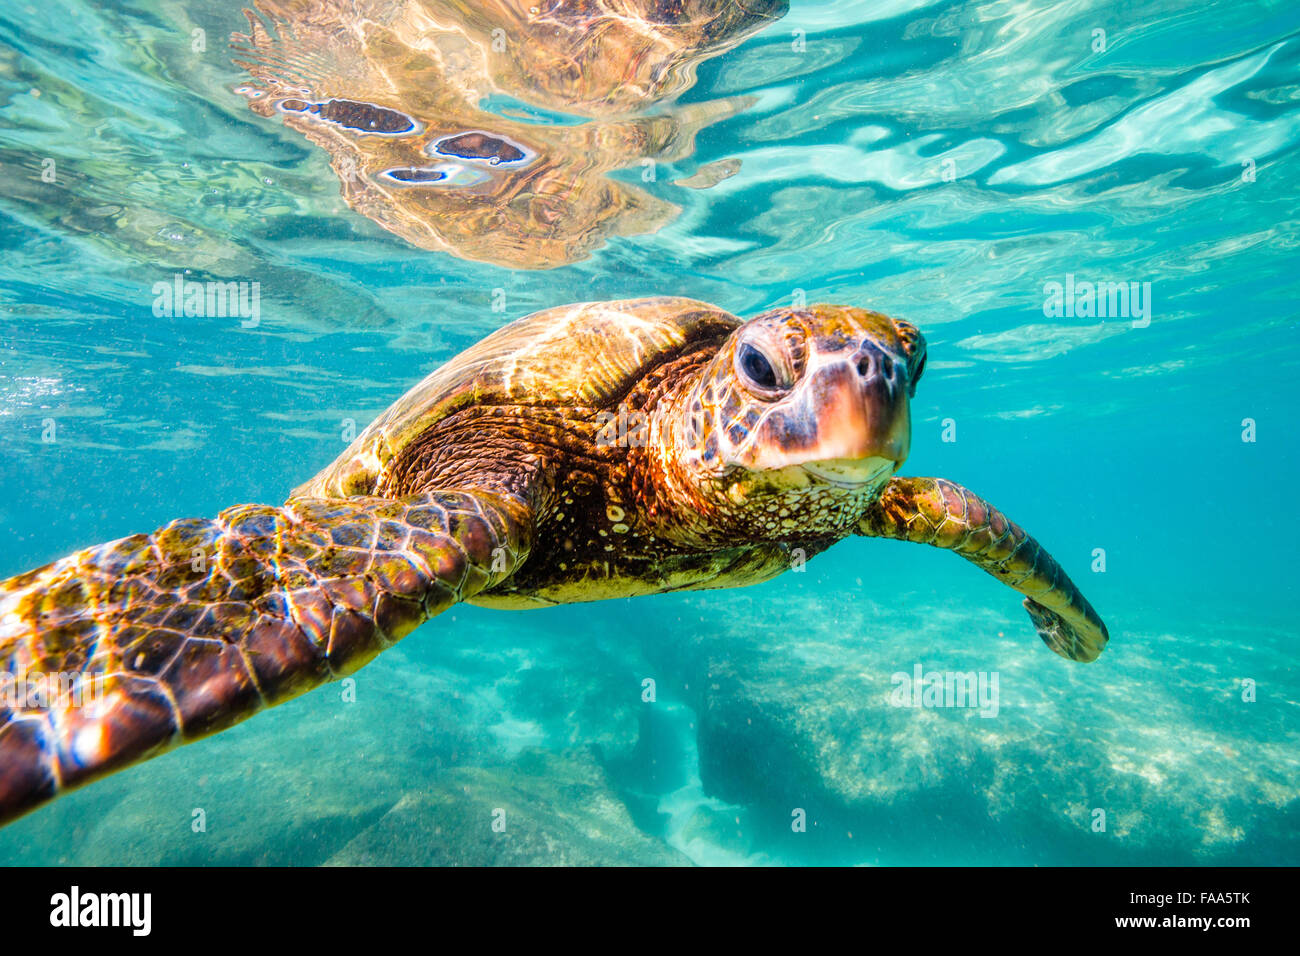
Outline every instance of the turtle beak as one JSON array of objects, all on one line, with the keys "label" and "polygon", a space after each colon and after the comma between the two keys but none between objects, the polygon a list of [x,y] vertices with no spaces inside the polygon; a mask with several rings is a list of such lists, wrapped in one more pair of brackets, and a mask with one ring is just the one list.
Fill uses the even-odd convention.
[{"label": "turtle beak", "polygon": [[879,460],[889,461],[896,467],[906,459],[910,450],[910,414],[905,367],[899,359],[868,340],[846,359],[840,358],[814,370],[809,396],[821,411],[815,446],[808,449],[810,463],[829,474],[863,475],[865,480],[875,477]]}]

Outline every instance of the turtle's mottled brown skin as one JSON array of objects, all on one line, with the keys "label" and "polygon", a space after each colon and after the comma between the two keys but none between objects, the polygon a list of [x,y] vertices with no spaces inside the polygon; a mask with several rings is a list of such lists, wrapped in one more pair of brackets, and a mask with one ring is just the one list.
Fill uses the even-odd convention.
[{"label": "turtle's mottled brown skin", "polygon": [[67,789],[217,730],[354,669],[457,601],[515,608],[760,582],[852,534],[916,541],[951,549],[1021,592],[1039,635],[1059,654],[1081,662],[1096,659],[1108,639],[1103,623],[1050,555],[989,503],[942,479],[892,477],[909,452],[909,400],[925,364],[925,342],[915,327],[860,308],[821,305],[766,313],[746,322],[701,301],[664,298],[568,306],[531,315],[496,332],[437,370],[383,413],[340,457],[278,507],[244,505],[83,551],[0,584],[0,675],[65,675],[65,691],[103,690],[88,700],[0,697],[0,701],[0,821],[17,816]]}]

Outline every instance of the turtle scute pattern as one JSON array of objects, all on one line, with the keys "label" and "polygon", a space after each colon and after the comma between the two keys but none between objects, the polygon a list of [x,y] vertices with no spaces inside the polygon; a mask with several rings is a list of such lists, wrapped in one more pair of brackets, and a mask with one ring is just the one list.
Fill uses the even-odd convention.
[{"label": "turtle scute pattern", "polygon": [[1109,639],[1106,625],[1055,559],[1035,539],[988,502],[954,482],[936,478],[895,478],[862,520],[859,533],[927,544],[955,552],[1027,597],[1024,604],[1042,640],[1056,653],[1074,661],[1091,662],[1100,655]]},{"label": "turtle scute pattern", "polygon": [[75,695],[0,703],[0,823],[65,790],[189,740],[208,735],[322,683],[354,671],[431,616],[505,577],[527,555],[528,532],[515,502],[452,491],[399,499],[293,499],[281,507],[238,505],[211,519],[180,519],[159,530],[87,549],[4,583],[0,598],[0,674],[59,678]]},{"label": "turtle scute pattern", "polygon": [[647,298],[577,303],[538,311],[506,325],[457,355],[413,387],[368,425],[335,461],[294,491],[299,495],[334,497],[374,494],[387,489],[384,478],[394,458],[431,426],[468,407],[505,406],[597,409],[614,406],[643,377],[647,369],[703,342],[722,340],[742,323],[738,317],[713,305],[686,297],[663,296]]}]

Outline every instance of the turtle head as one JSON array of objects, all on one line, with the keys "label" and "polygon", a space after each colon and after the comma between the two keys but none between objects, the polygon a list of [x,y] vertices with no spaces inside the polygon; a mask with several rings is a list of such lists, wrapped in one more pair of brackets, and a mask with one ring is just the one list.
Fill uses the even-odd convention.
[{"label": "turtle head", "polygon": [[715,516],[731,528],[778,538],[799,534],[832,534],[850,525],[907,458],[910,444],[910,400],[925,364],[925,340],[913,325],[873,312],[846,306],[818,305],[766,312],[735,329],[676,405],[675,469],[704,497],[699,509]]}]

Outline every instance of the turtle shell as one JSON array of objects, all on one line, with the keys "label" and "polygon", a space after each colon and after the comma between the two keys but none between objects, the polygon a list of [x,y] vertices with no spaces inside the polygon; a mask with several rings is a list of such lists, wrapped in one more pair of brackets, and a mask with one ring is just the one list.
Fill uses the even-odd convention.
[{"label": "turtle shell", "polygon": [[681,297],[653,298],[572,304],[537,312],[502,327],[434,371],[375,419],[332,464],[292,492],[292,496],[346,497],[376,493],[380,479],[392,459],[425,430],[450,415],[472,405],[603,408],[615,404],[647,370],[680,353],[690,343],[726,335],[743,320],[708,303]]}]

